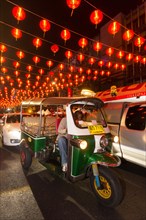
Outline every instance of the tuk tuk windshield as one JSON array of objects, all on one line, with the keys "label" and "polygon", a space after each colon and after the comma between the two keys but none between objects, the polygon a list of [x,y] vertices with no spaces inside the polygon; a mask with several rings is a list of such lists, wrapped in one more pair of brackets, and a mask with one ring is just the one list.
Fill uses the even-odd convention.
[{"label": "tuk tuk windshield", "polygon": [[101,109],[98,109],[94,107],[96,106],[86,105],[87,106],[81,105],[73,105],[71,108],[72,113],[75,125],[78,127],[82,128],[86,128],[91,125],[99,125],[99,124],[103,126],[104,127],[106,126],[106,122],[102,113]]}]

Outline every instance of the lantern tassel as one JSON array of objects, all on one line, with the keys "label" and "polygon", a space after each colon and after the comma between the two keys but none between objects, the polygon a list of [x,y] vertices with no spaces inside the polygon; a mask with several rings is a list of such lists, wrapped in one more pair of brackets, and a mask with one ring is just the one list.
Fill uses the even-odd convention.
[{"label": "lantern tassel", "polygon": [[45,38],[45,31],[43,34],[43,38]]},{"label": "lantern tassel", "polygon": [[71,18],[73,14],[73,8],[71,12]]}]

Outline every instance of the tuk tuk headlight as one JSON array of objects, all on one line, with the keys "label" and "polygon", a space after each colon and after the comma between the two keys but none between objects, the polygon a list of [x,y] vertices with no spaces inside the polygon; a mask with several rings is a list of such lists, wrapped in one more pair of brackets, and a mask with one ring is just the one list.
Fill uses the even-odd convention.
[{"label": "tuk tuk headlight", "polygon": [[71,145],[74,145],[72,146],[77,147],[83,150],[87,148],[87,141],[80,139],[74,139],[70,140]]},{"label": "tuk tuk headlight", "polygon": [[84,140],[83,139],[80,143],[80,148],[83,150],[87,148],[87,142]]},{"label": "tuk tuk headlight", "polygon": [[109,144],[109,142],[108,138],[107,138],[104,136],[102,136],[100,140],[100,144],[101,148],[106,148]]}]

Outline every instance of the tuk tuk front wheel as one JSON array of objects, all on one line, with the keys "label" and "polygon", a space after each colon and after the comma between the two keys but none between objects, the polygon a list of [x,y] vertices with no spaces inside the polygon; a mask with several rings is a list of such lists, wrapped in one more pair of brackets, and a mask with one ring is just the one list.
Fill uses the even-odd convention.
[{"label": "tuk tuk front wheel", "polygon": [[118,177],[110,168],[104,167],[99,167],[99,177],[101,186],[99,188],[96,183],[95,176],[92,174],[91,173],[90,180],[91,187],[93,191],[99,202],[103,205],[107,207],[114,207],[118,206],[121,202],[123,197],[123,192],[122,185]]},{"label": "tuk tuk front wheel", "polygon": [[22,166],[24,170],[28,170],[30,168],[32,161],[32,156],[30,151],[28,147],[27,149],[25,146],[22,146],[20,149],[20,159]]}]

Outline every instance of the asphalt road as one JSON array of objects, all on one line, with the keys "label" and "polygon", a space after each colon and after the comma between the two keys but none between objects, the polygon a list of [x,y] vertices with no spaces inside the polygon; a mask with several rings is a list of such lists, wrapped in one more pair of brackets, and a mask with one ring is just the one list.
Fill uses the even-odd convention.
[{"label": "asphalt road", "polygon": [[125,186],[125,194],[123,202],[119,206],[114,209],[104,207],[99,204],[90,189],[89,179],[75,183],[71,183],[64,179],[58,176],[50,174],[46,168],[41,165],[36,161],[33,164],[27,176],[24,175],[20,165],[18,148],[13,148],[9,147],[5,148],[0,147],[0,152],[0,194],[0,220],[21,220],[25,219],[32,220],[74,220],[72,219],[81,220],[146,220],[146,182],[145,169],[125,162],[120,168],[116,168],[116,170],[123,178]]}]

